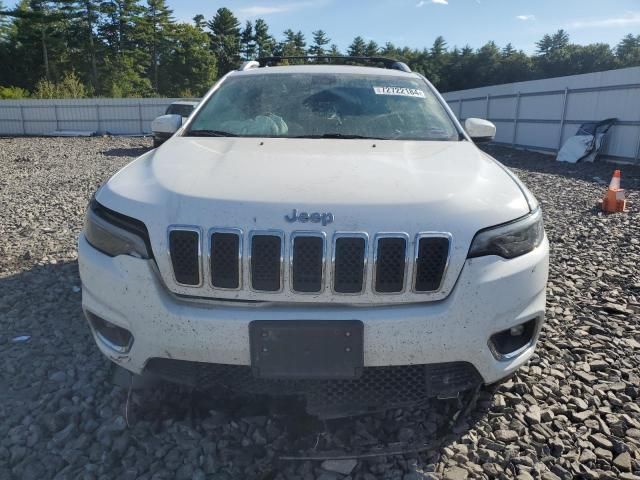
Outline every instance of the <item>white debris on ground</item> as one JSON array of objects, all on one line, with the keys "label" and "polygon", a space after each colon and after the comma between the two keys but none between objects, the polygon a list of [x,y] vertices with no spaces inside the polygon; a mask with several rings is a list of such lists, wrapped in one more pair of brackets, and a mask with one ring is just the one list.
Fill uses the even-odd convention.
[{"label": "white debris on ground", "polygon": [[[110,362],[97,350],[81,313],[76,253],[76,240],[91,193],[116,170],[152,146],[149,138],[29,138],[0,140],[0,444],[0,479],[52,479],[320,479],[325,480],[513,478],[521,479],[640,479],[640,168],[622,167],[622,184],[628,193],[629,213],[604,216],[595,206],[605,189],[596,179],[610,179],[614,166],[598,164],[581,165],[561,164],[544,155],[488,146],[489,151],[515,171],[538,197],[544,209],[546,229],[552,243],[547,322],[536,355],[515,377],[500,386],[482,391],[470,409],[454,400],[430,402],[424,406],[326,422],[266,408],[264,401],[221,402],[206,392],[193,392],[170,385],[133,393],[127,415],[123,412],[128,392],[111,384]],[[280,460],[303,455],[317,460]]]}]

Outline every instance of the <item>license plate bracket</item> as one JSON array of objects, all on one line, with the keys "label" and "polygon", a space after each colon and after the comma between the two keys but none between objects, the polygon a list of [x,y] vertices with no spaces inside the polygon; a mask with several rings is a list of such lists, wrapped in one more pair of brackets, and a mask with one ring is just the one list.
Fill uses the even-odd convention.
[{"label": "license plate bracket", "polygon": [[364,363],[363,348],[363,323],[357,320],[257,320],[249,324],[251,363],[254,375],[258,378],[285,379],[354,379],[361,375]]}]

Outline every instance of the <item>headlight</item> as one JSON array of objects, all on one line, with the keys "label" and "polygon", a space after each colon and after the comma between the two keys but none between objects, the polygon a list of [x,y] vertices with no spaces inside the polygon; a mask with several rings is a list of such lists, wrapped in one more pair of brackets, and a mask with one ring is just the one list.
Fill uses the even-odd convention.
[{"label": "headlight", "polygon": [[127,255],[145,259],[152,258],[148,232],[144,223],[108,209],[92,199],[88,207],[84,227],[84,236],[93,247],[110,256]]},{"label": "headlight", "polygon": [[527,253],[539,246],[544,237],[544,230],[541,210],[539,208],[527,216],[506,224],[482,230],[475,235],[471,247],[469,251],[468,258],[490,255],[497,255],[509,259],[517,257]]}]

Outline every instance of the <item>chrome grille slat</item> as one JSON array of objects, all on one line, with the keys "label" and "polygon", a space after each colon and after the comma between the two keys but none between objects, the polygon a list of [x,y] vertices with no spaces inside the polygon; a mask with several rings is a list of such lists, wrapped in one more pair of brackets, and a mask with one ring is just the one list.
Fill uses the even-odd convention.
[{"label": "chrome grille slat", "polygon": [[[247,289],[253,292],[271,294],[289,291],[297,295],[301,294],[347,296],[352,295],[359,296],[371,293],[381,296],[406,294],[426,295],[440,292],[445,278],[451,252],[452,238],[450,234],[439,232],[421,232],[412,237],[403,232],[384,232],[376,234],[370,243],[368,234],[363,232],[336,232],[329,243],[323,231],[295,231],[288,234],[278,230],[253,230],[246,233],[236,228],[211,228],[203,238],[199,227],[185,225],[169,226],[167,237],[173,280],[177,285],[191,288],[204,286],[212,294],[216,291],[240,291]],[[201,244],[206,248],[205,273],[202,269]]]}]

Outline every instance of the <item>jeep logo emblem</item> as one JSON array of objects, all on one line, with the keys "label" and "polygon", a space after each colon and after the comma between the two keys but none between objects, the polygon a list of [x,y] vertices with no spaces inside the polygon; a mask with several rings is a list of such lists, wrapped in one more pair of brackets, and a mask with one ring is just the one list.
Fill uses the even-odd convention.
[{"label": "jeep logo emblem", "polygon": [[294,209],[290,215],[285,215],[285,220],[290,223],[293,223],[297,221],[301,223],[305,223],[309,222],[314,223],[322,223],[323,226],[326,226],[334,221],[334,215],[330,212],[324,213],[314,212],[310,213],[304,212],[300,212],[296,209]]}]

